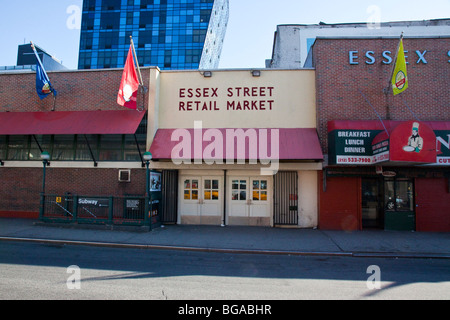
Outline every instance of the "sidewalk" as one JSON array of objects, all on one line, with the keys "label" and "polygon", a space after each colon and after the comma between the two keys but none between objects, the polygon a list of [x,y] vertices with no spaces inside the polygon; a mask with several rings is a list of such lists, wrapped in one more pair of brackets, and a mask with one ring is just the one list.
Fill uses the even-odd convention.
[{"label": "sidewalk", "polygon": [[433,233],[372,230],[351,232],[304,229],[273,228],[259,227],[170,225],[155,229],[149,232],[143,232],[138,228],[117,228],[120,230],[111,230],[100,227],[44,224],[36,220],[0,218],[0,246],[3,241],[30,241],[59,243],[77,245],[90,245],[127,248],[182,250],[189,250],[219,252],[252,253],[308,255],[355,256],[421,258],[450,258],[450,233]]}]

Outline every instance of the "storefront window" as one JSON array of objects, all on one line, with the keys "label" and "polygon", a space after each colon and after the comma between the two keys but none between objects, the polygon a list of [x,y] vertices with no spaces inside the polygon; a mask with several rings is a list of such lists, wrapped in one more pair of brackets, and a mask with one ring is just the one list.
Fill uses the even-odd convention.
[{"label": "storefront window", "polygon": [[217,180],[206,179],[205,181],[204,179],[204,199],[207,200],[218,200],[219,198],[219,181]]},{"label": "storefront window", "polygon": [[53,160],[74,160],[74,153],[75,149],[74,146],[75,140],[75,136],[73,135],[55,135],[54,137],[52,157],[50,158]]},{"label": "storefront window", "polygon": [[144,135],[138,134],[140,135],[136,135],[136,139],[135,139],[134,135],[125,135],[125,161],[140,161],[140,156],[139,152],[138,147],[136,144],[136,140],[142,153],[143,152],[145,152],[146,144],[146,136]]},{"label": "storefront window", "polygon": [[414,205],[413,182],[407,179],[404,180],[400,179],[390,180],[385,181],[385,211],[414,211]]},{"label": "storefront window", "polygon": [[253,180],[253,200],[258,201],[267,201],[267,180]]},{"label": "storefront window", "polygon": [[28,160],[28,155],[30,136],[24,136],[20,135],[16,136],[10,135],[8,141],[8,149],[7,160]]},{"label": "storefront window", "polygon": [[232,180],[232,200],[236,201],[239,200],[245,200],[247,199],[246,195],[246,191],[247,181],[245,180]]},{"label": "storefront window", "polygon": [[198,200],[198,189],[199,187],[198,180],[194,179],[186,179],[184,182],[184,199],[187,200]]},{"label": "storefront window", "polygon": [[6,158],[6,146],[7,136],[1,135],[0,136],[0,160],[5,160]]},{"label": "storefront window", "polygon": [[100,146],[99,161],[123,161],[124,152],[123,151],[123,141],[124,135],[101,135]]},{"label": "storefront window", "polygon": [[35,136],[31,138],[30,148],[29,153],[29,160],[37,160],[41,161],[41,148],[43,152],[44,151],[51,152],[52,150],[52,136],[50,135],[35,135]]},{"label": "storefront window", "polygon": [[98,144],[99,136],[97,135],[78,135],[77,138],[77,142],[76,155],[75,159],[78,160],[83,161],[92,160],[91,151],[94,158],[94,159],[98,159]]}]

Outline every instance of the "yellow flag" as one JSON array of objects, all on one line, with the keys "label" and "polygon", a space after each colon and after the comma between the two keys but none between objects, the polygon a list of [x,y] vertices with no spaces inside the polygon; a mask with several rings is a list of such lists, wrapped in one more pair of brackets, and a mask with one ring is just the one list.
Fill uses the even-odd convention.
[{"label": "yellow flag", "polygon": [[400,41],[399,47],[395,64],[395,68],[392,77],[391,82],[394,96],[401,93],[408,88],[408,81],[406,63],[404,52],[403,43],[403,38]]}]

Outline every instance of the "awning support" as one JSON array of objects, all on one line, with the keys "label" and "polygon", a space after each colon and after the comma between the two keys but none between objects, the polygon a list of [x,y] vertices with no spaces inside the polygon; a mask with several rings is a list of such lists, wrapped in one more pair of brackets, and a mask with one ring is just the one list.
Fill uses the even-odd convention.
[{"label": "awning support", "polygon": [[145,167],[145,164],[142,153],[141,152],[138,141],[136,134],[134,134],[134,136],[135,142],[137,147],[141,162],[142,167]]},{"label": "awning support", "polygon": [[[42,154],[43,150],[36,137],[36,135],[32,135],[34,139],[34,140],[38,146],[39,149],[41,154]],[[51,162],[47,161],[47,164],[45,165],[50,166]]]},{"label": "awning support", "polygon": [[97,167],[98,165],[97,161],[96,161],[94,156],[90,145],[86,135],[84,135],[85,140],[87,144],[91,157],[94,163],[94,167]]},{"label": "awning support", "polygon": [[34,139],[34,140],[38,146],[39,149],[42,154],[43,150],[36,137],[36,135],[32,135]]}]

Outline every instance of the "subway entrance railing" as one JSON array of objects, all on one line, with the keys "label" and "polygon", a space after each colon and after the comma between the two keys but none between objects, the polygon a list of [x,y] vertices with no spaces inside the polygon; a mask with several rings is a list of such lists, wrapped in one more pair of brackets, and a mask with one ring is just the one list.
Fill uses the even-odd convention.
[{"label": "subway entrance railing", "polygon": [[44,222],[67,223],[90,224],[116,225],[147,226],[151,229],[160,226],[160,224],[157,207],[155,204],[158,200],[151,200],[149,197],[128,195],[124,196],[95,196],[75,195],[41,194],[40,204],[39,219]]}]

